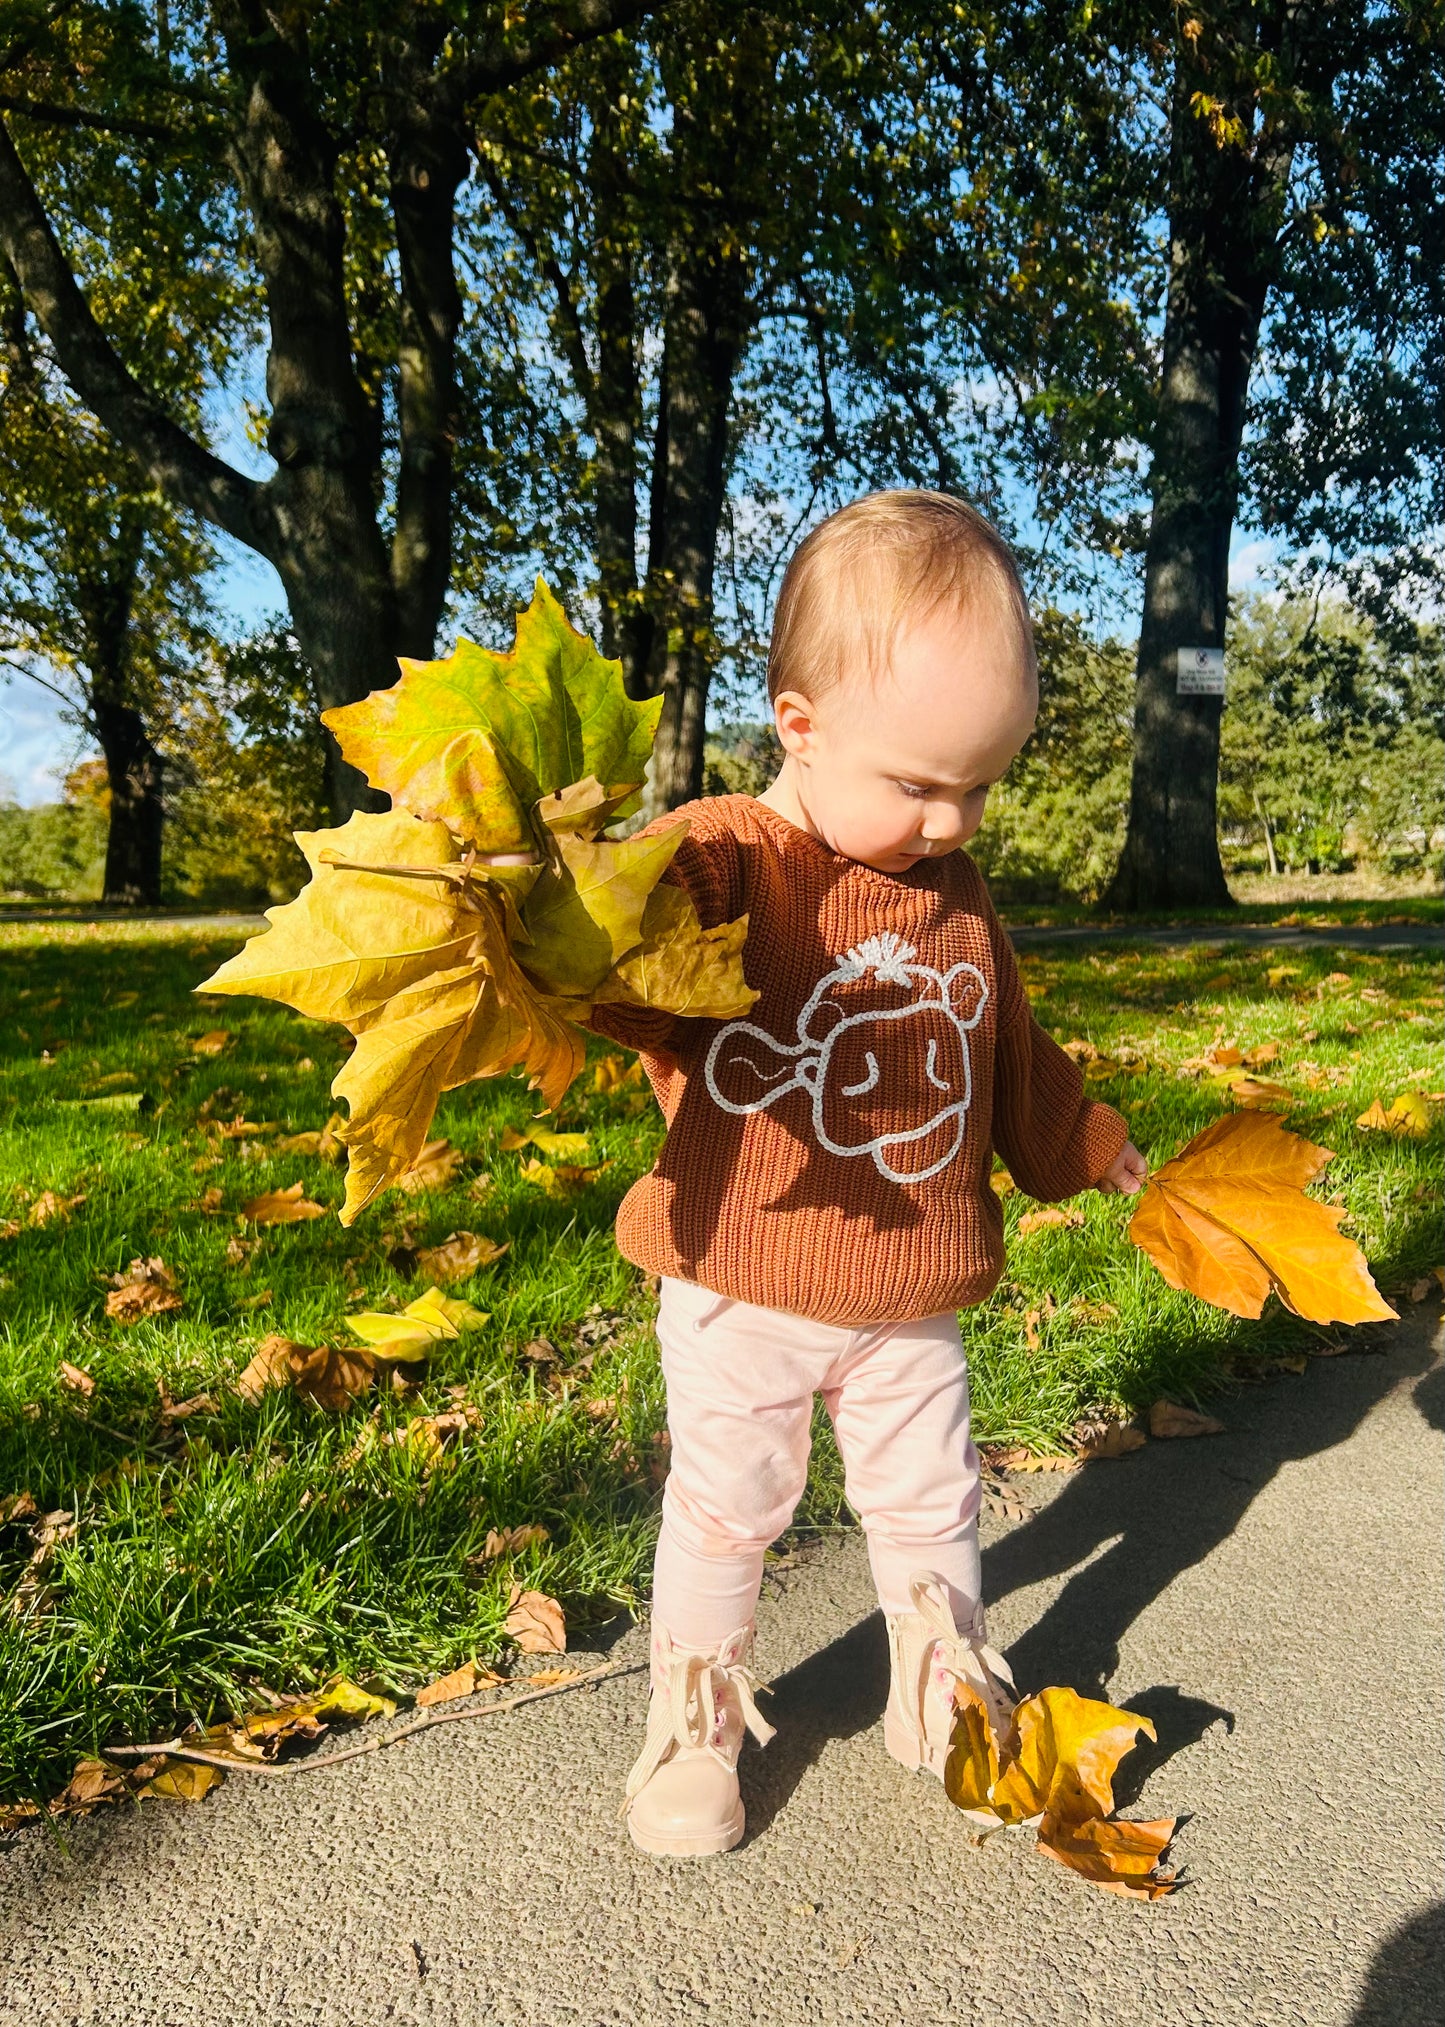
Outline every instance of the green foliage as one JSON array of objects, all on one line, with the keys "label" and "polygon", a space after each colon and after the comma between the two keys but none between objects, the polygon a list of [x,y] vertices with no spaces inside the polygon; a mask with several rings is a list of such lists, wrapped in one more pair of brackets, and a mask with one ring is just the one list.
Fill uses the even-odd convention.
[{"label": "green foliage", "polygon": [[783,761],[783,750],[771,722],[749,722],[723,726],[707,738],[704,747],[703,794],[743,793],[758,796],[772,783]]},{"label": "green foliage", "polygon": [[0,803],[0,892],[9,898],[94,900],[100,894],[105,860],[107,817],[104,806],[92,798],[24,808]]}]

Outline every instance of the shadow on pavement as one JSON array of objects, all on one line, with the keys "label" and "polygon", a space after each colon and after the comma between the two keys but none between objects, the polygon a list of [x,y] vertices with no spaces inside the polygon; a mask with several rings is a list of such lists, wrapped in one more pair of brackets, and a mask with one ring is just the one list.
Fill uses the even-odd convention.
[{"label": "shadow on pavement", "polygon": [[[1411,1317],[1380,1351],[1312,1363],[1301,1384],[1278,1384],[1241,1395],[1228,1410],[1232,1429],[1226,1438],[1155,1444],[1120,1463],[1096,1465],[1074,1475],[1040,1512],[983,1551],[984,1596],[989,1605],[1017,1590],[1065,1576],[1064,1588],[1008,1652],[1022,1693],[1057,1682],[1106,1699],[1125,1632],[1184,1570],[1203,1560],[1234,1531],[1251,1503],[1285,1465],[1341,1444],[1385,1396],[1423,1372],[1413,1394],[1423,1416],[1438,1428],[1445,1417],[1445,1367],[1433,1363],[1431,1344],[1440,1320],[1434,1308]],[[830,1740],[852,1736],[879,1722],[887,1698],[888,1666],[882,1615],[876,1613],[775,1681],[763,1707],[779,1733],[764,1753],[745,1751],[740,1767],[752,1838],[765,1831]],[[1152,1719],[1158,1744],[1144,1743],[1123,1768],[1118,1786],[1120,1805],[1130,1805],[1152,1773],[1219,1721],[1233,1729],[1234,1714],[1167,1684],[1129,1696],[1129,1707]]]},{"label": "shadow on pavement", "polygon": [[1445,1904],[1435,1904],[1399,1927],[1380,1949],[1368,1975],[1363,1994],[1350,2022],[1350,2027],[1438,2027],[1445,2014]]}]

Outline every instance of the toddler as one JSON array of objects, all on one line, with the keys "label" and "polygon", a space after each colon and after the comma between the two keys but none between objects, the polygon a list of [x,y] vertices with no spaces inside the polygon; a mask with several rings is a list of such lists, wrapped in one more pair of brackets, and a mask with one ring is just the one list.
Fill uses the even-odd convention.
[{"label": "toddler", "polygon": [[824,521],[797,549],[780,588],[767,679],[785,762],[764,795],[731,794],[687,804],[691,828],[669,869],[708,927],[747,913],[744,973],[760,996],[746,1017],[724,1021],[599,1005],[591,1025],[639,1051],[669,1128],[659,1161],[626,1195],[616,1222],[621,1252],[660,1279],[658,1329],[672,1449],[654,1575],[649,1719],[645,1746],[627,1781],[624,1811],[633,1840],[649,1852],[701,1855],[731,1849],[745,1829],[735,1766],[745,1729],[763,1743],[774,1734],[754,1704],[753,1621],[766,1547],[787,1527],[805,1483],[813,1395],[821,1392],[832,1420],[888,1629],[891,1669],[884,1744],[905,1766],[943,1775],[956,1677],[971,1683],[1002,1733],[1014,1702],[1008,1666],[986,1642],[977,1536],[980,1486],[957,1309],[986,1298],[1002,1271],[1001,1208],[989,1180],[995,1148],[1029,1195],[1055,1201],[1085,1189],[1137,1191],[1147,1170],[1118,1113],[1085,1097],[1078,1069],[1036,1023],[982,878],[962,847],[979,827],[987,794],[1028,738],[1037,712],[1037,673],[1027,606],[1011,550],[976,510],[941,493],[895,491],[864,498]]}]

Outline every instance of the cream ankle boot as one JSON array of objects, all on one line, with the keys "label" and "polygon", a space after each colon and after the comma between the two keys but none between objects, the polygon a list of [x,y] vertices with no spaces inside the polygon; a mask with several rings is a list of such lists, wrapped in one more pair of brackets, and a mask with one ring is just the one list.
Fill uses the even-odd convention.
[{"label": "cream ankle boot", "polygon": [[646,1743],[628,1777],[623,1811],[633,1842],[648,1852],[673,1856],[710,1855],[730,1850],[743,1836],[746,1821],[735,1768],[746,1729],[763,1745],[776,1735],[757,1710],[753,1694],[761,1686],[750,1671],[753,1627],[743,1627],[714,1649],[703,1653],[675,1646],[664,1628],[654,1623],[652,1639],[652,1684]]},{"label": "cream ankle boot", "polygon": [[965,1681],[983,1700],[1000,1744],[1009,1731],[1017,1690],[1004,1657],[987,1644],[982,1606],[977,1609],[973,1626],[960,1631],[954,1623],[946,1584],[931,1571],[916,1571],[909,1580],[914,1612],[887,1616],[890,1657],[890,1692],[884,1720],[884,1742],[890,1754],[911,1769],[925,1768],[942,1780],[953,1725],[955,1680]]}]

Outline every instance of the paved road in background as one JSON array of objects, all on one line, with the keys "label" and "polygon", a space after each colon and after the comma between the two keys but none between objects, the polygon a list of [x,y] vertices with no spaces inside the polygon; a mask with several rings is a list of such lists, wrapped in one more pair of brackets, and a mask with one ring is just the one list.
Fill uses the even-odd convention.
[{"label": "paved road in background", "polygon": [[[1378,950],[1417,948],[1445,949],[1445,924],[1409,923],[1330,928],[1286,927],[1253,924],[1097,925],[1089,924],[1046,927],[1025,924],[1008,928],[1015,945],[1087,941],[1146,943],[1169,947],[1234,944],[1305,948],[1354,948]],[[0,922],[51,923],[153,922],[207,934],[245,934],[266,927],[261,915],[227,914],[191,915],[131,913],[119,910],[100,910],[82,915],[65,915],[43,910],[0,910]]]},{"label": "paved road in background", "polygon": [[[860,1539],[845,1535],[770,1580],[760,1617],[760,1667],[773,1678],[774,1743],[743,1758],[750,1835],[733,1855],[701,1863],[647,1858],[632,1848],[615,1812],[623,1778],[644,1734],[641,1678],[627,1677],[484,1722],[449,1725],[349,1766],[284,1781],[236,1776],[202,1805],[100,1815],[68,1825],[68,1858],[28,1831],[0,1856],[0,2020],[53,2027],[692,2027],[1438,2027],[1445,2014],[1441,1847],[1442,1459],[1445,1369],[1432,1363],[1433,1305],[1346,1355],[1222,1403],[1230,1431],[1063,1476],[1014,1480],[1035,1510],[1026,1521],[986,1523],[985,1580],[994,1627],[1025,1687],[1069,1681],[1152,1716],[1162,1742],[1130,1813],[1185,1815],[1175,1848],[1190,1883],[1162,1904],[1135,1904],[1093,1890],[1018,1837],[975,1850],[937,1784],[898,1768],[881,1745],[887,1655]],[[641,1658],[643,1631],[631,1627],[613,1652]]]}]

